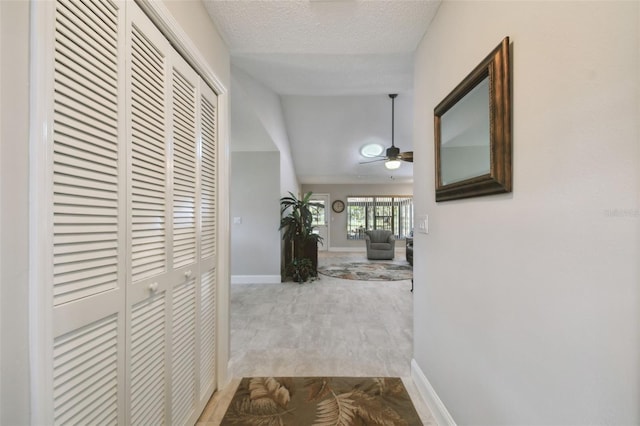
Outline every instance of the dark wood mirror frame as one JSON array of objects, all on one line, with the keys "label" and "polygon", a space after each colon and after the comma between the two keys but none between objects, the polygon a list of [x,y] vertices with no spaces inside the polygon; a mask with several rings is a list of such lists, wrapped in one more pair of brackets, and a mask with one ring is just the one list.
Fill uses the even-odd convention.
[{"label": "dark wood mirror frame", "polygon": [[[499,45],[434,109],[435,153],[435,160],[436,182],[435,195],[436,201],[452,200],[508,192],[512,192],[512,160],[511,153],[512,147],[511,124],[511,73],[509,49],[509,37],[505,37]],[[490,168],[489,173],[476,176],[447,184],[443,184],[442,173],[441,142],[441,122],[443,115],[463,99],[477,86],[487,78],[489,83],[489,118]]]}]

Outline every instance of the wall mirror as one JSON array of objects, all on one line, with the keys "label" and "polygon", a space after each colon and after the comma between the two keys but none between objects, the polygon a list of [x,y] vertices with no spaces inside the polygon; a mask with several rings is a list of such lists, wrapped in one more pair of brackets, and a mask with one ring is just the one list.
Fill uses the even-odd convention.
[{"label": "wall mirror", "polygon": [[511,96],[510,79],[509,40],[507,36],[434,110],[436,189],[436,201],[452,200],[507,192],[511,192],[512,184],[511,133]]}]

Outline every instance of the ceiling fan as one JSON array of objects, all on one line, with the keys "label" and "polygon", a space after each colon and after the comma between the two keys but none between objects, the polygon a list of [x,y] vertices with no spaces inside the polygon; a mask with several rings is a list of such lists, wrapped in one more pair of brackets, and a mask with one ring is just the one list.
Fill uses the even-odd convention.
[{"label": "ceiling fan", "polygon": [[388,94],[392,101],[392,146],[386,149],[386,156],[379,156],[379,159],[359,163],[364,164],[381,161],[385,161],[385,167],[390,170],[394,170],[399,168],[402,162],[400,161],[413,162],[413,151],[400,152],[399,148],[395,147],[394,140],[394,104],[397,94]]}]

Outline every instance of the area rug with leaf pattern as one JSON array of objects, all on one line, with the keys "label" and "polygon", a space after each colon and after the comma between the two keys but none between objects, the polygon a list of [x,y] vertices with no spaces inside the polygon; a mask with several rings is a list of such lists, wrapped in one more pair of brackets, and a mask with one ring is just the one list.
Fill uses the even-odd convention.
[{"label": "area rug with leaf pattern", "polygon": [[242,379],[220,425],[253,425],[258,426],[283,425],[299,426],[350,425],[356,426],[367,425],[423,425],[400,378],[314,377],[254,377]]},{"label": "area rug with leaf pattern", "polygon": [[352,280],[377,281],[393,281],[411,279],[413,275],[411,266],[408,264],[376,261],[378,262],[350,262],[331,265],[319,266],[317,271],[321,274],[333,277]]}]

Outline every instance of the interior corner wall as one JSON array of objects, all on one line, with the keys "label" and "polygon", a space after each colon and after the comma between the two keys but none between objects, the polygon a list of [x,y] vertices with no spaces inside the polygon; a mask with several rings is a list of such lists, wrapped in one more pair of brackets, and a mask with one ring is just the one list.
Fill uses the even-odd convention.
[{"label": "interior corner wall", "polygon": [[346,209],[341,213],[335,213],[330,206],[336,200],[342,200],[346,206],[347,197],[352,196],[382,195],[389,196],[411,196],[413,193],[413,185],[409,183],[403,184],[302,184],[302,193],[311,192],[321,194],[329,194],[328,221],[329,219],[329,241],[330,245],[329,250],[351,249],[356,250],[365,250],[364,242],[361,240],[348,240],[346,231],[347,227],[347,214]]},{"label": "interior corner wall", "polygon": [[30,3],[25,1],[0,1],[0,54],[1,78],[0,83],[2,95],[0,99],[1,122],[0,147],[0,201],[2,238],[0,242],[0,351],[0,401],[1,411],[0,424],[22,425],[30,423],[29,364],[29,222],[29,43]]},{"label": "interior corner wall", "polygon": [[278,152],[233,152],[231,168],[231,216],[232,220],[231,237],[231,277],[245,277],[252,276],[260,282],[271,279],[280,282],[280,233],[278,229],[280,221],[279,211],[280,185],[280,156]]},{"label": "interior corner wall", "polygon": [[209,16],[203,2],[199,1],[162,0],[173,17],[187,35],[207,63],[211,70],[224,86],[229,89],[231,80],[230,76],[231,72],[230,57],[229,50]]},{"label": "interior corner wall", "polygon": [[[640,2],[562,2],[444,1],[415,54],[414,177],[415,214],[429,214],[429,233],[414,236],[414,360],[457,424],[640,424],[640,309],[640,250],[639,15]],[[513,193],[435,203],[434,196],[433,109],[505,36],[511,37],[513,81]]]},{"label": "interior corner wall", "polygon": [[289,191],[298,196],[300,187],[293,161],[280,97],[272,90],[256,80],[240,69],[236,67],[232,67],[234,81],[241,87],[259,119],[280,153],[280,196],[287,196]]}]

